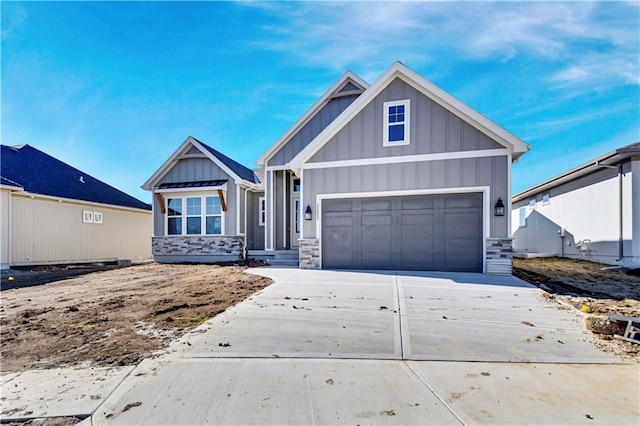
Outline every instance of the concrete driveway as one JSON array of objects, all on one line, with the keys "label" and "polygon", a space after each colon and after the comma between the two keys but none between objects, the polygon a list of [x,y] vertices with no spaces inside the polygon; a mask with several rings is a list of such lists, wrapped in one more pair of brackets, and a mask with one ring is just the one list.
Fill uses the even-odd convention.
[{"label": "concrete driveway", "polygon": [[513,277],[492,277],[476,274],[410,273],[328,271],[264,268],[251,271],[273,277],[276,283],[209,322],[173,345],[170,354],[142,362],[85,423],[102,424],[488,424],[637,424],[639,416],[638,365],[620,365],[618,360],[594,348],[575,310],[561,311],[542,300],[541,291]]}]

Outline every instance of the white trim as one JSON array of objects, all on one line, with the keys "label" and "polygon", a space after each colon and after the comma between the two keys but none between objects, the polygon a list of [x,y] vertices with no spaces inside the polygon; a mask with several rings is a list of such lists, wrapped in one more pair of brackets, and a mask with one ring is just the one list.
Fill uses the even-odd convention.
[{"label": "white trim", "polygon": [[65,198],[45,195],[23,191],[20,192],[12,193],[11,196],[21,196],[28,197],[34,199],[42,198],[41,199],[54,201],[85,205],[90,206],[100,206],[98,207],[120,210],[151,214],[152,210],[141,209],[137,208],[116,205],[94,202],[82,200]]},{"label": "white trim", "polygon": [[300,117],[283,135],[260,156],[256,162],[259,166],[267,164],[268,160],[275,154],[288,142],[290,138],[313,118],[321,108],[325,106],[334,92],[343,87],[348,80],[352,80],[355,84],[360,86],[366,90],[369,86],[369,84],[351,71],[347,71]]},{"label": "white trim", "polygon": [[424,154],[374,158],[367,158],[351,160],[342,160],[322,162],[306,163],[302,165],[302,169],[316,169],[342,167],[360,166],[384,164],[391,164],[415,162],[422,162],[472,158],[490,157],[510,155],[509,149],[494,149],[467,151],[449,152],[430,154]]},{"label": "white trim", "polygon": [[[383,102],[383,146],[388,147],[401,146],[410,144],[410,118],[411,112],[410,103],[410,99],[404,99],[402,100]],[[391,142],[389,140],[389,127],[395,124],[389,122],[389,116],[388,109],[393,106],[404,106],[405,110],[404,114],[405,118],[402,124],[404,127],[404,136],[403,140]]]},{"label": "white trim", "polygon": [[92,211],[84,210],[83,211],[83,223],[93,223],[93,213]]},{"label": "white trim", "polygon": [[[282,186],[283,184],[282,193],[282,211],[283,215],[282,219],[283,227],[282,234],[283,238],[282,245],[283,249],[287,250],[287,217],[286,213],[287,209],[287,204],[286,181],[286,173],[287,172],[283,171],[282,176]],[[276,247],[277,249],[277,244]]]},{"label": "white trim", "polygon": [[94,210],[93,215],[93,223],[98,224],[102,224],[103,222],[103,213],[101,212],[95,212]]},{"label": "white trim", "polygon": [[289,170],[289,167],[286,165],[278,165],[276,166],[269,166],[265,167],[265,170],[270,171],[274,171]]},{"label": "white trim", "polygon": [[8,185],[4,184],[0,184],[0,189],[14,192],[18,191],[19,192],[24,191],[24,188],[21,186]]},{"label": "white trim", "polygon": [[241,204],[240,199],[240,186],[236,184],[236,210],[235,214],[236,218],[236,235],[245,235],[245,233],[241,233],[240,230],[241,219],[240,214],[240,208]]},{"label": "white trim", "polygon": [[510,154],[508,155],[507,170],[507,192],[504,196],[507,204],[506,209],[505,216],[507,216],[507,225],[506,236],[511,238],[512,232],[512,227],[511,229],[512,221],[512,200],[510,195],[512,192],[512,155]]},{"label": "white trim", "polygon": [[467,187],[445,188],[410,190],[388,191],[366,192],[316,194],[317,213],[316,230],[316,235],[319,245],[319,257],[320,269],[322,269],[322,221],[321,208],[323,200],[334,199],[363,198],[382,197],[398,197],[416,195],[432,195],[462,193],[483,193],[483,204],[482,239],[482,249],[483,273],[486,273],[486,241],[490,233],[491,225],[490,186],[478,186],[474,187]]},{"label": "white trim", "polygon": [[275,250],[275,209],[274,196],[275,176],[274,171],[269,171],[270,176],[269,183],[269,194],[268,199],[269,209],[269,230],[270,244],[269,246],[265,245],[265,250]]},{"label": "white trim", "polygon": [[[300,181],[300,194],[301,206],[304,206],[304,193],[303,195],[304,187],[304,179],[303,181],[304,170],[300,170],[301,174],[299,177]],[[300,227],[300,240],[304,239],[304,235],[305,221],[302,221]],[[317,218],[317,213],[316,216]]]},{"label": "white trim", "polygon": [[499,126],[414,72],[399,62],[395,62],[359,97],[347,108],[310,143],[295,156],[289,163],[294,168],[298,168],[307,161],[361,111],[396,78],[401,79],[429,98],[482,132],[488,135],[513,152],[520,154],[526,152],[530,147],[523,141]]},{"label": "white trim", "polygon": [[222,185],[216,186],[197,187],[175,188],[171,188],[155,189],[151,192],[156,193],[171,193],[190,192],[213,191],[220,190],[227,191],[227,182]]}]

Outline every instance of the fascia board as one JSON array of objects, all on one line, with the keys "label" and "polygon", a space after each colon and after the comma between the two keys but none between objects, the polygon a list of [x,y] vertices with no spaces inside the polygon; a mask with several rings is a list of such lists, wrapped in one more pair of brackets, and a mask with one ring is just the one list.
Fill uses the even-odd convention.
[{"label": "fascia board", "polygon": [[523,141],[483,116],[408,68],[400,62],[396,62],[384,73],[355,101],[309,144],[289,162],[289,166],[298,168],[307,161],[375,98],[385,88],[396,78],[400,78],[420,92],[481,131],[490,135],[507,148],[516,153],[523,153],[529,150],[530,146]]},{"label": "fascia board", "polygon": [[141,187],[143,189],[149,191],[153,191],[153,184],[163,176],[173,164],[178,156],[180,152],[182,152],[187,145],[196,141],[190,136],[185,139],[185,140],[174,152],[156,171]]},{"label": "fascia board", "polygon": [[8,185],[4,184],[0,184],[0,189],[2,189],[17,192],[23,192],[24,190],[24,188],[20,186]]},{"label": "fascia board", "polygon": [[617,156],[617,151],[613,151],[588,162],[575,167],[570,170],[555,176],[518,193],[512,196],[512,202],[516,202],[529,197],[533,195],[556,187],[563,184],[580,178],[603,169],[599,166],[610,166],[628,157]]},{"label": "fascia board", "polygon": [[360,85],[366,90],[370,86],[367,82],[352,72],[348,70],[293,124],[285,133],[255,161],[258,166],[264,166],[270,157],[271,157],[300,129],[327,103],[331,95],[345,82],[350,79]]}]

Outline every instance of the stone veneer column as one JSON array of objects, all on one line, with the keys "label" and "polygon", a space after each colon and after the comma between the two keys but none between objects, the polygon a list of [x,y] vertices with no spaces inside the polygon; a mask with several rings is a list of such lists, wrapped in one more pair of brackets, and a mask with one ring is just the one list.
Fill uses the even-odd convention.
[{"label": "stone veneer column", "polygon": [[487,238],[486,243],[486,274],[493,275],[512,275],[512,256],[513,250],[512,246],[513,240],[512,238]]},{"label": "stone veneer column", "polygon": [[304,239],[299,241],[299,269],[320,269],[319,239]]}]

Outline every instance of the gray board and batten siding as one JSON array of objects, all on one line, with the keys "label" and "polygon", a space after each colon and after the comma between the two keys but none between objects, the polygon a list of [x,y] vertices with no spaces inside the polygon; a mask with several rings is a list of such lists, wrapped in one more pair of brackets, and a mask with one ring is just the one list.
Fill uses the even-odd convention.
[{"label": "gray board and batten siding", "polygon": [[348,199],[332,199],[323,201],[322,216],[322,261],[324,269],[341,269],[439,270],[467,272],[483,272],[482,208],[483,198],[481,193],[462,194],[423,195],[399,197]]},{"label": "gray board and batten siding", "polygon": [[[489,198],[492,202],[499,197],[506,201],[508,194],[508,156],[501,156],[419,162],[357,166],[317,169],[304,169],[303,174],[303,205],[316,206],[316,195],[323,194],[373,193],[383,191],[440,190],[451,188],[453,193],[461,188],[489,187]],[[490,214],[490,227],[486,237],[504,237],[508,235],[507,215],[499,217]],[[304,220],[304,238],[317,238],[315,222]]]},{"label": "gray board and batten siding", "polygon": [[[409,84],[400,79],[396,79],[378,95],[315,154],[310,158],[309,163],[372,158],[384,158],[407,155],[415,155],[505,148],[503,146],[419,92]],[[393,147],[383,147],[383,102],[410,99],[410,144]]]},{"label": "gray board and batten siding", "polygon": [[356,100],[359,95],[356,94],[352,95],[347,95],[332,99],[312,118],[297,132],[291,137],[289,141],[274,154],[268,161],[268,166],[280,166],[286,164],[315,138],[319,134],[339,115],[350,105]]},{"label": "gray board and batten siding", "polygon": [[[178,161],[162,178],[157,184],[192,182],[220,180],[227,180],[227,189],[225,193],[225,200],[227,208],[225,215],[225,226],[224,235],[237,235],[236,226],[236,186],[233,178],[226,173],[208,158],[186,158]],[[154,214],[154,235],[159,236],[165,235],[164,225],[164,215],[160,214]],[[153,210],[160,213],[160,206],[157,199],[153,196]],[[194,192],[198,192],[198,188],[194,188]]]}]

